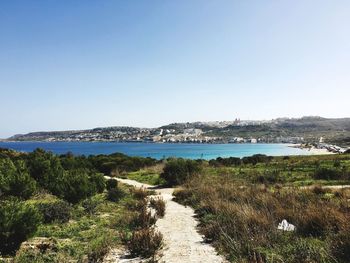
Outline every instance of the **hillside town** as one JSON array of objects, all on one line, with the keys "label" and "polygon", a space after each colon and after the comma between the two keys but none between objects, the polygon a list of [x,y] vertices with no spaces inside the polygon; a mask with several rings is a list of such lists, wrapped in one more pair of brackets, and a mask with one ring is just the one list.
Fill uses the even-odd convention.
[{"label": "hillside town", "polygon": [[236,118],[230,121],[193,122],[173,123],[155,128],[143,128],[123,126],[106,127],[83,130],[36,132],[15,135],[7,139],[7,141],[19,141],[74,142],[133,142],[156,143],[230,143],[234,144],[245,143],[280,143],[308,145],[321,149],[326,149],[332,152],[341,152],[350,146],[350,119],[345,118],[341,119],[330,119],[310,116],[301,118],[281,118],[270,120],[243,120]]},{"label": "hillside town", "polygon": [[252,136],[213,136],[212,129],[223,129],[228,127],[258,126],[268,122],[264,121],[241,121],[237,118],[235,121],[215,122],[205,122],[185,123],[173,124],[158,128],[115,127],[97,128],[89,130],[68,131],[50,132],[35,132],[22,135],[15,135],[8,139],[16,141],[39,141],[56,142],[63,141],[67,142],[71,141],[94,142],[100,141],[109,142],[143,142],[166,143],[304,143],[304,137],[282,136],[275,137],[267,136],[256,137]]}]

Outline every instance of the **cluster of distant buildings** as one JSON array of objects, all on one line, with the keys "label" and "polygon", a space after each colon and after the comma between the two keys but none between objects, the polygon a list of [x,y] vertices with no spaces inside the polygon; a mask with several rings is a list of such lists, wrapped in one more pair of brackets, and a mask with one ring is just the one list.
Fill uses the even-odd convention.
[{"label": "cluster of distant buildings", "polygon": [[[141,128],[122,126],[98,128],[86,130],[65,131],[43,132],[36,132],[32,133],[15,135],[8,139],[15,141],[72,141],[95,142],[101,141],[110,142],[143,142],[166,143],[251,143],[285,143],[302,145],[311,142],[319,144],[314,147],[323,148],[333,152],[341,152],[342,150],[333,145],[324,144],[322,137],[319,142],[316,134],[312,132],[306,132],[302,125],[319,121],[319,118],[305,118],[292,120],[283,118],[272,120],[262,120],[258,121],[244,120],[237,118],[231,121],[223,121],[174,123],[157,128]],[[291,131],[288,129],[297,129],[297,132]],[[301,134],[307,138],[299,136]]]},{"label": "cluster of distant buildings", "polygon": [[257,138],[251,137],[231,137],[207,136],[201,129],[195,128],[189,128],[181,130],[160,128],[158,129],[146,129],[114,130],[81,131],[72,133],[55,134],[54,136],[48,136],[39,134],[35,137],[34,135],[30,138],[34,140],[53,141],[87,141],[91,142],[98,141],[135,142],[144,142],[167,143],[304,143],[304,137],[278,137],[274,138],[266,137]]}]

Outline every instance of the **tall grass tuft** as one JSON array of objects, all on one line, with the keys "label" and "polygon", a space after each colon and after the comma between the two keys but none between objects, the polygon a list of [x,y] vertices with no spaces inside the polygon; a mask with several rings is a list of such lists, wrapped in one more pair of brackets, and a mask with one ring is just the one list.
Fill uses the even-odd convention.
[{"label": "tall grass tuft", "polygon": [[158,198],[151,198],[150,201],[150,206],[154,209],[156,210],[156,215],[161,218],[162,217],[164,217],[165,213],[165,208],[166,206],[164,200],[160,197],[156,197]]},{"label": "tall grass tuft", "polygon": [[162,245],[162,241],[163,237],[161,233],[158,232],[152,227],[149,228],[141,229],[133,232],[132,236],[127,245],[131,255],[136,256],[140,256],[145,258],[154,257],[158,249],[160,249]]}]

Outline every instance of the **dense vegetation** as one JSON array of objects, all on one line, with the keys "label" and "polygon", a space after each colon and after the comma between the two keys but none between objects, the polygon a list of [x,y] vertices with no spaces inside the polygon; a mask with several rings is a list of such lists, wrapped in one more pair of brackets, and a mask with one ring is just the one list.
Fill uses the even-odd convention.
[{"label": "dense vegetation", "polygon": [[[179,187],[174,196],[178,202],[194,207],[200,221],[200,230],[213,245],[232,262],[266,263],[279,262],[332,262],[344,263],[350,261],[350,189],[326,188],[335,185],[350,185],[350,155],[300,156],[270,157],[261,154],[242,158],[219,158],[208,161],[169,158],[160,162],[149,158],[130,157],[120,154],[90,156],[56,155],[39,149],[31,153],[20,153],[8,150],[0,150],[0,256],[12,256],[15,262],[66,262],[70,260],[100,262],[111,246],[124,244],[133,256],[138,256],[154,258],[156,252],[162,245],[162,237],[153,227],[157,219],[164,216],[165,204],[161,199],[148,197],[149,192],[120,185],[113,179],[106,180],[104,175],[132,178],[147,183]],[[290,232],[277,229],[278,224],[284,219],[296,226],[296,230]]]},{"label": "dense vegetation", "polygon": [[[220,158],[202,164],[201,172],[190,177],[182,184],[182,188],[176,192],[176,200],[184,204],[194,206],[200,220],[200,229],[208,241],[213,243],[219,251],[227,256],[231,262],[251,262],[255,263],[274,262],[339,262],[344,263],[350,261],[350,190],[324,188],[320,185],[349,184],[350,180],[350,155],[307,156],[301,157],[270,157],[258,155],[243,159],[231,158],[226,159]],[[284,219],[296,226],[296,230],[290,232],[278,230],[277,226]],[[310,185],[314,186],[300,187]]]},{"label": "dense vegetation", "polygon": [[[0,256],[15,256],[15,262],[57,262],[63,259],[81,260],[86,258],[91,262],[96,262],[104,256],[110,246],[122,242],[128,242],[136,226],[131,219],[139,215],[138,207],[134,206],[135,194],[124,186],[119,186],[116,180],[106,180],[103,176],[135,171],[157,163],[154,159],[148,158],[129,157],[122,154],[103,155],[86,157],[69,154],[58,156],[40,149],[34,151],[30,153],[20,153],[0,148]],[[29,246],[24,241],[28,240],[36,245],[37,250],[28,249]],[[128,238],[121,238],[123,232]],[[46,247],[42,252],[41,247]]]}]

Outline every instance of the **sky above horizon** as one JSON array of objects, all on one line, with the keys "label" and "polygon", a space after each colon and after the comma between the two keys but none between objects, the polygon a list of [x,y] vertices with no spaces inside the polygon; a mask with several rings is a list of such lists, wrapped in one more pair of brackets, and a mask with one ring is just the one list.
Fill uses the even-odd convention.
[{"label": "sky above horizon", "polygon": [[23,0],[0,1],[0,138],[6,138],[14,134],[39,131],[79,129],[117,125],[153,127],[173,122],[204,121],[243,119],[270,119],[280,117],[299,117],[313,115],[328,117],[350,117],[350,1],[301,0],[287,1],[178,0],[116,1],[55,0],[47,1]]}]

